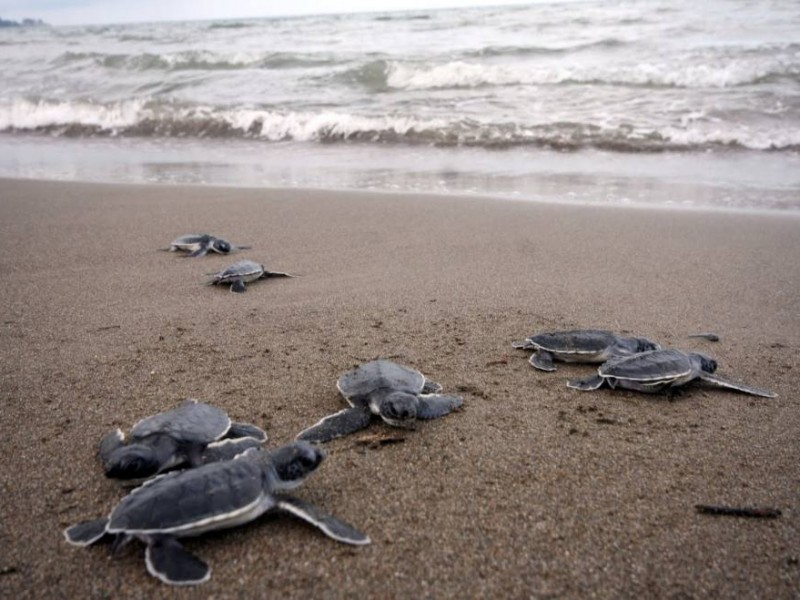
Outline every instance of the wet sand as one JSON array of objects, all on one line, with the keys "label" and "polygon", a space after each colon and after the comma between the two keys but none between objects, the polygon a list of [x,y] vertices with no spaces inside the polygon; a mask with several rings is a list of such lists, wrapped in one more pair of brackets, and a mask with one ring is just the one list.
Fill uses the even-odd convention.
[{"label": "wet sand", "polygon": [[[1,361],[0,592],[18,598],[270,597],[293,598],[795,597],[800,585],[800,411],[796,392],[800,344],[800,220],[793,216],[582,207],[466,198],[336,192],[109,185],[0,180]],[[362,433],[328,443],[327,463],[296,493],[370,534],[373,544],[358,548],[338,544],[290,516],[269,516],[245,527],[187,541],[187,547],[212,565],[212,580],[196,589],[169,588],[146,574],[141,543],[131,543],[114,559],[104,545],[80,550],[63,542],[63,527],[108,513],[122,492],[103,477],[95,453],[101,435],[193,397],[219,405],[235,418],[264,426],[274,446],[344,405],[334,385],[339,373],[378,356],[416,367],[465,399],[463,410],[406,432],[375,423]],[[669,346],[705,351],[719,359],[719,373],[776,391],[778,399],[755,398],[699,385],[672,400],[618,391],[583,393],[566,388],[566,379],[591,373],[590,367],[561,364],[552,375],[535,371],[510,343],[538,330],[597,326],[652,337]],[[253,248],[237,255],[301,277],[257,282],[241,295],[202,285],[207,274],[233,262],[230,256],[184,259],[158,249],[180,234],[206,230]],[[780,508],[780,519],[762,520],[697,515],[695,503]],[[703,330],[719,334],[720,343],[686,336]]]}]

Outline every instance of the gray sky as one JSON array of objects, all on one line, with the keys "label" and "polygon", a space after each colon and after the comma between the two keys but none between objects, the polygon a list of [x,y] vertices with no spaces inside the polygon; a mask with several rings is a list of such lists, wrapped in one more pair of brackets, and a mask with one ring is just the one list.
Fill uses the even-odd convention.
[{"label": "gray sky", "polygon": [[0,0],[0,17],[7,19],[39,18],[53,25],[94,24],[173,20],[218,19],[349,12],[428,9],[461,6],[476,6],[498,4],[531,4],[537,0],[510,0],[495,2],[488,0],[296,0],[288,1],[238,0]]}]

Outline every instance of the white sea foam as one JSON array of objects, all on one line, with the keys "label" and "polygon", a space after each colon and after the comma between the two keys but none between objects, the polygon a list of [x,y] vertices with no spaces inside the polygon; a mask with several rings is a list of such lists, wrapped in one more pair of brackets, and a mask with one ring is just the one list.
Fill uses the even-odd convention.
[{"label": "white sea foam", "polygon": [[61,102],[45,101],[34,102],[23,99],[15,99],[8,104],[0,105],[0,130],[18,129],[22,130],[44,128],[56,126],[77,125],[90,126],[108,130],[116,130],[134,125],[143,118],[145,102],[137,99],[107,104],[76,101]]},{"label": "white sea foam", "polygon": [[239,137],[275,141],[330,142],[351,140],[401,143],[498,147],[528,145],[552,146],[565,148],[598,147],[620,150],[646,150],[683,149],[721,145],[734,145],[758,150],[800,147],[800,131],[775,125],[753,129],[743,125],[736,127],[699,113],[676,124],[656,128],[570,123],[537,125],[441,118],[425,119],[400,115],[369,116],[333,111],[275,111],[251,108],[221,109],[205,106],[187,106],[137,99],[103,105],[85,102],[36,102],[17,100],[7,105],[0,104],[0,130],[42,130],[58,133],[79,134],[87,128],[93,134],[180,137]]},{"label": "white sea foam", "polygon": [[421,64],[402,62],[391,62],[387,69],[387,85],[395,89],[418,90],[488,86],[533,85],[572,83],[699,88],[722,88],[754,84],[770,76],[782,76],[793,77],[800,75],[800,65],[778,58],[739,59],[729,63],[709,64],[696,64],[688,63],[681,65],[656,62],[644,62],[603,66],[571,63],[564,63],[553,66],[513,66],[471,63],[462,61],[454,61],[441,64]]}]

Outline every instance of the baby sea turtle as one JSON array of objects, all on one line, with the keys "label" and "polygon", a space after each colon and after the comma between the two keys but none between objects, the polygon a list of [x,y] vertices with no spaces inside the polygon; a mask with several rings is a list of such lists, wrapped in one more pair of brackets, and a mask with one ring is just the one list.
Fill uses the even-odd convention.
[{"label": "baby sea turtle", "polygon": [[130,443],[125,443],[125,434],[119,429],[106,435],[101,442],[99,454],[107,477],[126,480],[140,480],[186,463],[193,467],[207,462],[228,459],[250,447],[257,446],[267,440],[267,434],[255,425],[242,423],[234,423],[223,410],[190,398],[178,408],[148,417],[137,422],[130,431]]},{"label": "baby sea turtle", "polygon": [[288,273],[268,271],[263,265],[249,260],[244,260],[236,262],[220,272],[213,275],[209,285],[218,285],[231,284],[230,291],[240,293],[246,291],[245,283],[273,277],[294,277]]},{"label": "baby sea turtle", "polygon": [[221,254],[228,254],[236,250],[249,249],[251,246],[240,246],[234,245],[223,239],[207,234],[188,234],[180,237],[172,241],[168,250],[173,252],[177,251],[188,252],[187,257],[201,257],[211,251]]},{"label": "baby sea turtle", "polygon": [[323,442],[366,428],[373,414],[380,416],[387,424],[398,427],[412,428],[417,419],[431,419],[444,416],[464,404],[461,397],[437,394],[442,389],[439,384],[426,380],[425,376],[417,370],[386,360],[374,360],[342,375],[337,382],[337,387],[351,407],[324,418],[314,425],[298,434],[297,439],[316,442]]},{"label": "baby sea turtle", "polygon": [[587,330],[574,330],[545,332],[532,335],[522,342],[516,342],[512,344],[515,349],[535,350],[529,361],[532,366],[540,370],[551,372],[556,370],[553,359],[565,362],[592,363],[602,363],[613,357],[626,356],[647,351],[660,349],[660,345],[648,339],[639,337],[623,337],[606,330],[585,329]]},{"label": "baby sea turtle", "polygon": [[596,390],[605,384],[612,388],[619,387],[647,393],[671,390],[698,379],[723,387],[753,395],[773,398],[775,394],[765,389],[732,382],[713,374],[717,367],[717,362],[708,356],[698,353],[688,353],[673,349],[666,349],[647,352],[627,357],[614,359],[600,366],[596,376],[581,380],[568,381],[568,387],[584,391]]},{"label": "baby sea turtle", "polygon": [[295,442],[275,450],[251,449],[231,460],[205,465],[199,468],[169,473],[153,479],[123,498],[106,518],[79,523],[65,530],[66,540],[72,545],[87,546],[106,538],[114,538],[114,550],[136,537],[147,545],[145,559],[148,572],[165,583],[180,585],[198,584],[210,579],[210,568],[200,559],[184,548],[176,538],[194,536],[214,530],[230,528],[250,522],[270,510],[286,511],[310,523],[338,542],[359,545],[371,543],[368,537],[351,526],[301,500],[277,492],[299,486],[321,463],[325,455],[320,449],[303,442]]}]

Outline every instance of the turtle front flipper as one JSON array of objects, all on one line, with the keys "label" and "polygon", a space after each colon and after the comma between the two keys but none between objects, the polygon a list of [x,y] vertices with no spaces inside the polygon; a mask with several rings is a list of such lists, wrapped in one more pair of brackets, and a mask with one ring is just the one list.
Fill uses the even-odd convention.
[{"label": "turtle front flipper", "polygon": [[207,564],[188,551],[172,536],[154,535],[149,538],[145,557],[147,569],[150,574],[165,583],[176,585],[193,585],[203,583],[210,578],[211,571]]},{"label": "turtle front flipper", "polygon": [[417,410],[417,418],[427,420],[441,417],[448,414],[463,405],[463,400],[461,397],[436,394],[424,394],[418,396],[419,404]]},{"label": "turtle front flipper", "polygon": [[237,293],[242,293],[246,291],[246,287],[244,281],[241,279],[235,279],[231,284],[230,291]]},{"label": "turtle front flipper", "polygon": [[368,426],[371,418],[371,414],[368,409],[360,407],[351,407],[328,416],[298,434],[295,439],[311,442],[324,442],[355,432]]},{"label": "turtle front flipper", "polygon": [[186,258],[199,257],[205,256],[209,251],[211,247],[211,242],[207,241],[201,243],[198,249],[186,255]]},{"label": "turtle front flipper", "polygon": [[423,387],[421,391],[422,394],[435,394],[442,391],[443,387],[442,385],[436,382],[430,380],[426,378]]},{"label": "turtle front flipper", "polygon": [[536,369],[548,372],[552,372],[557,369],[553,363],[553,357],[551,353],[540,349],[533,353],[533,354],[529,360],[530,364]]},{"label": "turtle front flipper", "polygon": [[281,495],[275,497],[279,509],[289,512],[318,528],[329,537],[339,542],[357,545],[363,545],[371,543],[370,538],[350,525],[308,503],[293,497]]},{"label": "turtle front flipper", "polygon": [[231,460],[240,454],[251,448],[260,448],[262,442],[251,437],[243,437],[239,438],[227,438],[223,440],[209,444],[202,454],[202,464],[207,464],[227,460]]},{"label": "turtle front flipper", "polygon": [[260,279],[273,278],[283,277],[292,278],[296,277],[296,275],[289,274],[284,272],[272,272],[265,269],[263,273],[260,277]]},{"label": "turtle front flipper", "polygon": [[64,530],[64,535],[67,542],[73,545],[80,546],[87,546],[95,543],[99,541],[107,535],[107,530],[108,518],[104,518],[82,522],[72,526]]},{"label": "turtle front flipper", "polygon": [[596,374],[595,376],[588,378],[576,380],[571,380],[567,382],[567,386],[570,388],[582,391],[593,391],[599,389],[605,383],[605,379]]},{"label": "turtle front flipper", "polygon": [[761,397],[773,398],[777,397],[777,394],[763,388],[732,382],[713,374],[705,372],[702,372],[699,376],[702,380],[713,384],[722,387]]},{"label": "turtle front flipper", "polygon": [[268,437],[265,431],[253,424],[247,423],[232,422],[225,436],[227,438],[252,438],[262,443],[267,441]]},{"label": "turtle front flipper", "polygon": [[98,454],[105,470],[108,470],[111,458],[114,452],[125,445],[125,436],[121,429],[118,429],[106,435],[100,442]]}]

